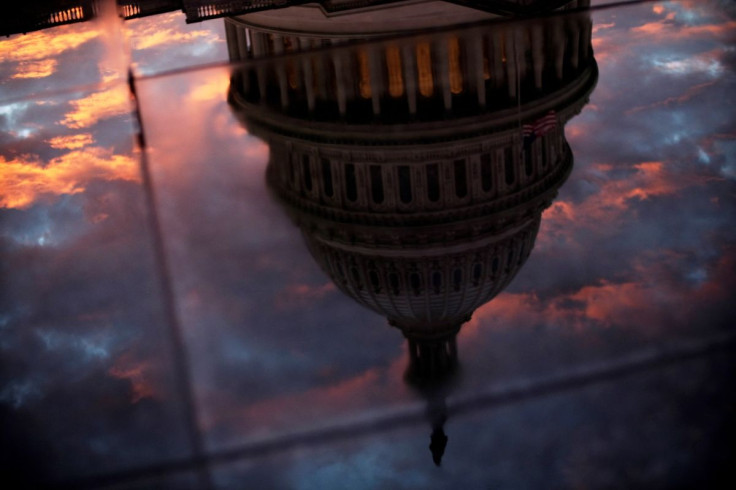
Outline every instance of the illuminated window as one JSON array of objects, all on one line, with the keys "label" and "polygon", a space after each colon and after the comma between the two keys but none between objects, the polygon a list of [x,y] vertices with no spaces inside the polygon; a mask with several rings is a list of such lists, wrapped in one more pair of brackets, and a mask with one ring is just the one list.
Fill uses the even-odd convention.
[{"label": "illuminated window", "polygon": [[387,67],[388,69],[389,95],[393,97],[399,97],[403,95],[404,90],[404,86],[402,72],[402,68],[400,52],[398,47],[394,45],[390,45],[385,49]]},{"label": "illuminated window", "polygon": [[359,90],[361,97],[368,99],[371,98],[371,94],[370,71],[367,53],[361,48],[357,53],[359,69]]},{"label": "illuminated window", "polygon": [[460,47],[458,37],[451,37],[448,41],[449,71],[450,85],[450,89],[453,94],[458,94],[462,92],[463,88],[463,77],[460,56]]},{"label": "illuminated window", "polygon": [[432,68],[430,47],[429,43],[421,42],[416,45],[416,54],[420,95],[427,97],[431,97],[434,89],[433,84]]}]

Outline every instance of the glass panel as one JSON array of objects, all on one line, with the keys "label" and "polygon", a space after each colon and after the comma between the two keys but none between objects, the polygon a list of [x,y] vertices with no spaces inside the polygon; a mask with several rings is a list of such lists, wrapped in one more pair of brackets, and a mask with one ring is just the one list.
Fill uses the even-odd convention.
[{"label": "glass panel", "polygon": [[[354,9],[351,2],[324,2],[320,8],[220,1],[120,1],[125,22],[111,3],[85,21],[87,0],[68,0],[59,14],[41,16],[63,25],[0,39],[0,407],[2,437],[14,451],[0,466],[24,487],[165,488],[241,488],[244,480],[262,487],[453,487],[711,487],[727,467],[734,362],[733,265],[736,261],[734,139],[733,8],[723,2],[512,1],[499,11],[491,3],[405,2]],[[30,20],[22,15],[0,19],[2,28]],[[536,165],[524,149],[543,150]],[[49,2],[27,2],[36,13]]]}]

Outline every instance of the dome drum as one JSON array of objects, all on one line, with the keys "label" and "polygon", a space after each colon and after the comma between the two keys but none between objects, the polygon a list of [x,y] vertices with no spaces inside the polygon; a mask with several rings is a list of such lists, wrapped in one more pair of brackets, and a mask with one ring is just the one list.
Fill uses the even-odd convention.
[{"label": "dome drum", "polygon": [[[335,38],[318,39],[265,31],[248,25],[246,17],[226,20],[228,44],[239,48],[230,51],[231,62],[278,56],[272,59],[246,66],[234,73],[232,83],[243,102],[271,107],[295,117],[322,120],[344,119],[354,123],[368,123],[387,114],[394,123],[402,119],[440,120],[451,111],[454,117],[471,115],[481,109],[496,111],[517,105],[517,90],[523,97],[522,103],[527,103],[566,85],[588,67],[592,58],[590,43],[590,18],[579,13],[556,22],[540,20],[523,25],[498,25],[494,27],[474,27],[457,32],[386,42],[338,47],[342,42]],[[318,46],[339,45],[328,52],[313,52],[316,42]]]}]

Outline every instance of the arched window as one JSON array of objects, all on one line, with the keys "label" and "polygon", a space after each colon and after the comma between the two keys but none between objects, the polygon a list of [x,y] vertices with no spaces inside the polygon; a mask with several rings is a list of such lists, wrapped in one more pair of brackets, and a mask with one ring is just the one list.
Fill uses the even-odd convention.
[{"label": "arched window", "polygon": [[369,272],[369,279],[374,292],[375,293],[377,294],[381,292],[381,287],[379,278],[378,274],[375,269],[371,269]]},{"label": "arched window", "polygon": [[348,200],[353,202],[357,201],[357,186],[356,179],[355,168],[354,164],[346,164],[345,166],[346,196]]},{"label": "arched window", "polygon": [[533,162],[534,150],[533,145],[525,144],[523,154],[525,171],[527,176],[531,176],[533,171]]},{"label": "arched window", "polygon": [[432,276],[432,286],[433,292],[438,295],[441,291],[442,287],[442,273],[439,271],[433,271]]},{"label": "arched window", "polygon": [[371,184],[372,198],[374,202],[379,204],[384,201],[384,195],[382,174],[382,170],[380,166],[376,165],[371,165],[370,170]]},{"label": "arched window", "polygon": [[310,166],[310,159],[308,155],[302,155],[302,169],[303,173],[304,183],[306,190],[311,191],[312,189],[312,178]]},{"label": "arched window", "polygon": [[427,186],[428,197],[430,201],[435,202],[439,200],[440,196],[439,169],[437,164],[431,164],[426,166]]},{"label": "arched window", "polygon": [[455,268],[453,271],[453,288],[455,292],[460,291],[462,284],[462,270],[459,268]]},{"label": "arched window", "polygon": [[353,286],[358,290],[362,290],[363,286],[359,271],[358,271],[357,267],[353,266],[350,269],[351,276],[353,281]]},{"label": "arched window", "polygon": [[343,268],[340,260],[336,258],[333,262],[335,266],[335,270],[337,271],[337,275],[340,282],[344,283],[346,279],[345,276]]},{"label": "arched window", "polygon": [[329,160],[325,158],[322,158],[321,161],[322,178],[325,195],[332,197],[334,192],[331,168],[331,165]]},{"label": "arched window", "polygon": [[455,189],[457,197],[464,198],[467,194],[468,189],[467,188],[466,161],[464,160],[455,160],[454,163],[454,169]]},{"label": "arched window", "polygon": [[400,286],[399,277],[396,272],[390,272],[388,276],[389,280],[389,286],[393,295],[398,296],[400,292]]},{"label": "arched window", "polygon": [[400,198],[401,202],[407,204],[411,202],[412,198],[411,181],[411,177],[410,168],[407,166],[398,166],[398,175]]},{"label": "arched window", "polygon": [[476,263],[473,267],[473,285],[475,286],[479,286],[482,275],[482,264],[478,263]]},{"label": "arched window", "polygon": [[505,181],[507,185],[512,185],[515,180],[515,174],[514,170],[515,164],[512,150],[509,146],[504,149],[504,162],[505,166],[504,169],[505,177]]},{"label": "arched window", "polygon": [[409,283],[412,291],[414,295],[420,295],[422,291],[421,284],[421,277],[420,273],[416,272],[411,272],[409,276]]},{"label": "arched window", "polygon": [[297,154],[293,152],[289,154],[288,164],[288,168],[289,176],[288,174],[289,183],[293,185],[295,181],[296,177],[296,164],[295,160],[297,159]]},{"label": "arched window", "polygon": [[484,192],[489,192],[492,187],[492,163],[490,154],[486,153],[486,154],[481,155],[481,180],[482,188]]}]

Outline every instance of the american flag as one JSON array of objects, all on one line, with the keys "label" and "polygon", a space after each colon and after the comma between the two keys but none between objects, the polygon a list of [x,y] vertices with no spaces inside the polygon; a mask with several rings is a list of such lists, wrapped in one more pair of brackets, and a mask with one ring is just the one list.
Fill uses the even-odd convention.
[{"label": "american flag", "polygon": [[555,111],[549,111],[546,115],[533,122],[532,124],[526,124],[522,126],[522,133],[525,137],[533,135],[536,136],[542,136],[552,129],[557,125],[557,117]]},{"label": "american flag", "polygon": [[529,147],[537,137],[540,137],[556,127],[557,123],[557,117],[555,111],[551,110],[545,115],[530,124],[526,124],[522,126],[522,134],[525,147]]}]

